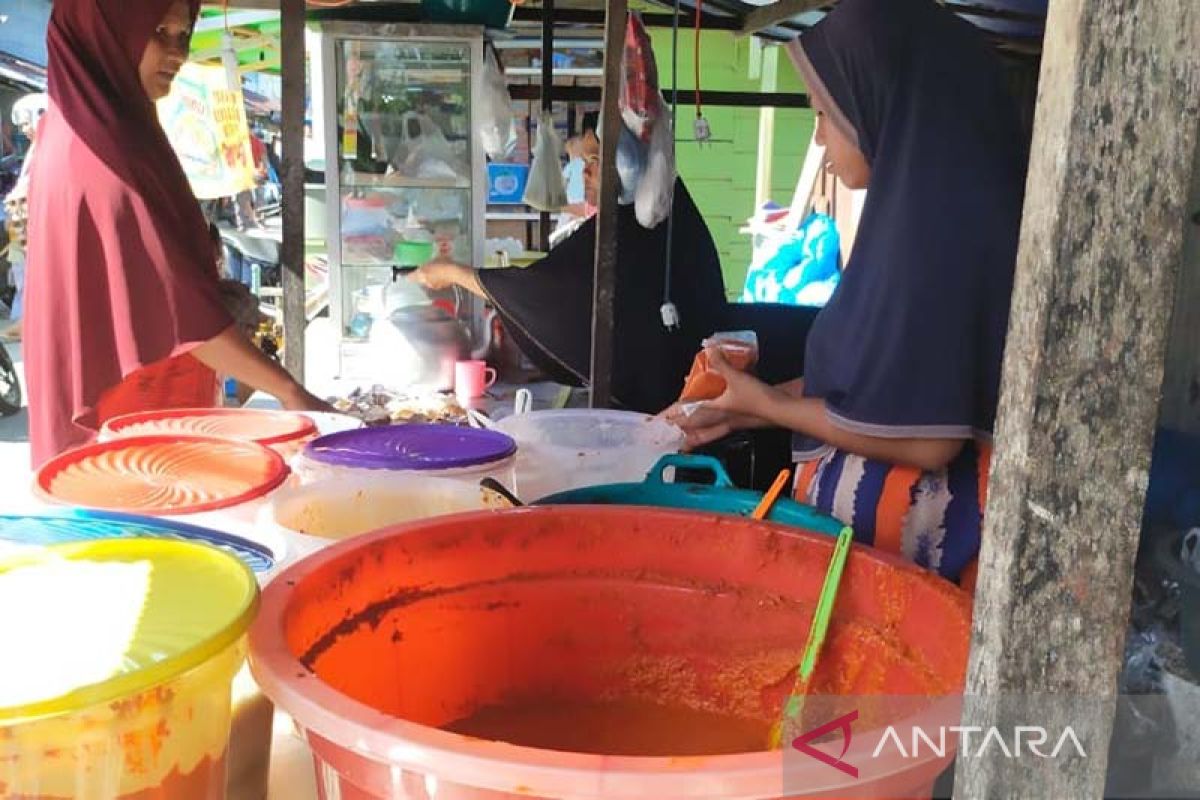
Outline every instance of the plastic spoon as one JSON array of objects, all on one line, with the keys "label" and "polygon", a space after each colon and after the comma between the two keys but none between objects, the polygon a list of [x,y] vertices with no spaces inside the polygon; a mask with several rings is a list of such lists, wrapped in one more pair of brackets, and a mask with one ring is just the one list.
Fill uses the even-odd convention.
[{"label": "plastic spoon", "polygon": [[475,409],[467,408],[465,410],[468,421],[473,427],[490,430],[497,430],[497,425],[488,417]]},{"label": "plastic spoon", "polygon": [[774,504],[785,487],[791,475],[791,469],[784,469],[779,474],[758,505],[751,514],[752,519],[760,521],[764,519],[769,513]]},{"label": "plastic spoon", "polygon": [[789,719],[797,719],[803,710],[803,698],[808,692],[808,687],[823,646],[836,599],[845,562],[853,540],[853,530],[846,526],[838,536],[814,614],[805,648],[798,668],[794,686],[785,706],[781,719],[772,726],[768,740],[768,750],[774,750],[780,747],[784,723]]},{"label": "plastic spoon", "polygon": [[486,477],[480,480],[480,487],[486,491],[494,493],[499,496],[513,507],[520,507],[525,504],[506,487],[494,478]]}]

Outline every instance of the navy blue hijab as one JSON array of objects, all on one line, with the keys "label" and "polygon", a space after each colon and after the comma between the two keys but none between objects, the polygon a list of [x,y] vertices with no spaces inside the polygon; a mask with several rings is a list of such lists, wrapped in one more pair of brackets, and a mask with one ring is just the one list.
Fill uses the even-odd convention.
[{"label": "navy blue hijab", "polygon": [[805,364],[805,394],[825,399],[832,422],[853,432],[884,437],[965,438],[989,436],[994,423],[1021,216],[1026,154],[1014,101],[1004,84],[999,63],[974,28],[929,0],[843,0],[825,19],[803,35],[791,51],[812,95],[830,109],[827,120],[856,141],[871,167],[870,183],[850,259],[837,291],[810,329]]}]

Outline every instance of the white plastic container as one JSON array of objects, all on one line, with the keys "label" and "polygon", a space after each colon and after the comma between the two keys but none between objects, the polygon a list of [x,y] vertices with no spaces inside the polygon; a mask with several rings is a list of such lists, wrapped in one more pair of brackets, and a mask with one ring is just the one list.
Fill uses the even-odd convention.
[{"label": "white plastic container", "polygon": [[588,486],[627,482],[640,482],[662,455],[677,452],[684,442],[683,435],[678,428],[649,416],[626,411],[604,410],[569,409],[538,411],[506,417],[497,423],[497,429],[511,436],[518,444],[516,486],[524,502],[534,502],[550,494]]},{"label": "white plastic container", "polygon": [[492,494],[464,481],[404,474],[344,478],[283,489],[273,495],[261,512],[260,529],[277,531],[288,536],[318,537],[325,540],[340,540],[395,524],[443,515],[499,507],[492,499]]}]

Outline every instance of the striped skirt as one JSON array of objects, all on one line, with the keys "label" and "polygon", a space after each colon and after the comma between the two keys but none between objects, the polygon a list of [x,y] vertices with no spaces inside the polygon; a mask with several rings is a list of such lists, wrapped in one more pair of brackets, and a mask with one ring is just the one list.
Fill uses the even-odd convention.
[{"label": "striped skirt", "polygon": [[936,472],[871,460],[833,449],[797,465],[794,498],[831,515],[854,529],[854,541],[900,555],[951,580],[973,588],[976,559],[979,553],[991,450],[990,445],[971,442],[947,468]]}]

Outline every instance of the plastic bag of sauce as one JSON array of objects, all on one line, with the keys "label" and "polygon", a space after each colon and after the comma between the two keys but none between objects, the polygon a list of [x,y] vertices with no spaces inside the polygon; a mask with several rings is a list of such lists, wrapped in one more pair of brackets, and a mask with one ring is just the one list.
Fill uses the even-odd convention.
[{"label": "plastic bag of sauce", "polygon": [[739,371],[752,371],[757,364],[759,353],[756,333],[752,331],[718,332],[702,342],[702,350],[696,355],[679,398],[681,402],[689,403],[714,399],[725,392],[726,380],[711,369],[707,350],[712,347],[718,348],[729,364]]}]

